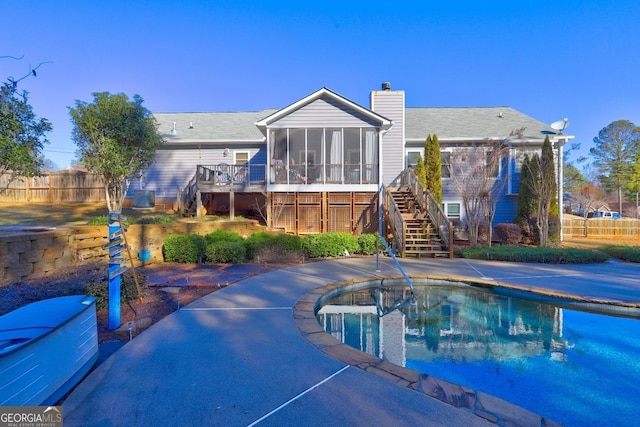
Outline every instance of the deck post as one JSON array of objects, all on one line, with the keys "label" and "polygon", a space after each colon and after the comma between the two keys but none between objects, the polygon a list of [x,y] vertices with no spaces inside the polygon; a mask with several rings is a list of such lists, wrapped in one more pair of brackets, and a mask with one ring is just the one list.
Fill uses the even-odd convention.
[{"label": "deck post", "polygon": [[197,189],[196,194],[196,217],[198,218],[202,216],[202,209],[203,207],[201,195],[201,191]]},{"label": "deck post", "polygon": [[230,220],[234,220],[235,216],[235,199],[234,192],[232,189],[229,194],[229,210]]}]

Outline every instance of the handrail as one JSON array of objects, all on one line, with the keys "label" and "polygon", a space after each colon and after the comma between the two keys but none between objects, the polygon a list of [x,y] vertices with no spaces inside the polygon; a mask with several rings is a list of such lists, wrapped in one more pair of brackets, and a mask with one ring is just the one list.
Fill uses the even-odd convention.
[{"label": "handrail", "polygon": [[400,179],[401,186],[405,186],[409,188],[417,199],[422,212],[426,212],[431,222],[437,230],[439,236],[449,251],[449,257],[453,259],[453,226],[451,222],[445,214],[440,205],[429,191],[425,189],[411,168],[408,168],[401,172]]},{"label": "handrail", "polygon": [[200,167],[198,164],[196,172],[187,185],[186,187],[179,192],[180,196],[179,201],[178,199],[179,205],[179,212],[183,213],[184,210],[188,202],[191,198],[197,191],[197,186],[198,178],[200,174]]},{"label": "handrail", "polygon": [[413,296],[414,292],[413,284],[411,280],[404,269],[399,262],[395,256],[395,255],[388,245],[386,241],[382,236],[377,236],[391,257],[407,283],[409,286]]},{"label": "handrail", "polygon": [[266,182],[265,173],[266,164],[231,164],[221,163],[214,165],[198,165],[199,182],[224,186],[259,184],[263,184]]},{"label": "handrail", "polygon": [[390,193],[390,191],[387,187],[383,185],[383,194],[385,199],[383,204],[387,222],[392,227],[393,245],[397,251],[400,251],[400,256],[403,257],[406,255],[405,235],[406,227],[405,220],[402,215],[400,210]]}]

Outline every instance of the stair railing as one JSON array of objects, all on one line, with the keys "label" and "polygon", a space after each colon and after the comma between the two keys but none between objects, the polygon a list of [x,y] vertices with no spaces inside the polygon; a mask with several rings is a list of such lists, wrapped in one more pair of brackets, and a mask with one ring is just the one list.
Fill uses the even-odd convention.
[{"label": "stair railing", "polygon": [[432,224],[435,228],[440,238],[449,251],[449,258],[453,258],[453,226],[451,222],[444,213],[441,206],[429,191],[425,189],[411,168],[407,168],[401,173],[400,180],[401,186],[406,186],[411,191],[418,201],[421,211],[427,213]]},{"label": "stair railing", "polygon": [[383,195],[384,199],[383,204],[383,210],[386,224],[390,227],[390,237],[392,242],[391,247],[397,252],[399,252],[401,257],[405,257],[406,253],[405,237],[406,233],[406,223],[403,217],[400,209],[391,195],[389,189],[383,185]]},{"label": "stair railing", "polygon": [[198,164],[196,172],[184,189],[179,192],[180,196],[178,202],[179,206],[179,210],[183,215],[186,214],[185,210],[189,207],[190,201],[195,198],[197,190],[197,184],[200,174],[203,172]]}]

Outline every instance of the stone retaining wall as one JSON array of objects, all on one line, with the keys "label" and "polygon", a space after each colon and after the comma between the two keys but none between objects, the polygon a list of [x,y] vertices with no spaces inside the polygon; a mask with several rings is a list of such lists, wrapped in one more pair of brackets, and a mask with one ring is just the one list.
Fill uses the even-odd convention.
[{"label": "stone retaining wall", "polygon": [[[0,233],[0,286],[35,277],[51,274],[62,268],[95,261],[108,262],[108,251],[102,247],[108,243],[107,226],[76,226],[47,229],[25,228]],[[145,248],[151,251],[151,259],[146,263],[163,262],[162,246],[165,239],[169,236],[179,234],[194,234],[205,235],[219,229],[235,231],[246,237],[257,231],[264,231],[264,228],[255,221],[247,220],[237,220],[233,221],[199,222],[180,222],[173,224],[145,224],[128,226],[125,236],[135,265],[142,265],[138,258],[138,251]],[[122,257],[128,259],[130,254],[123,250]]]}]

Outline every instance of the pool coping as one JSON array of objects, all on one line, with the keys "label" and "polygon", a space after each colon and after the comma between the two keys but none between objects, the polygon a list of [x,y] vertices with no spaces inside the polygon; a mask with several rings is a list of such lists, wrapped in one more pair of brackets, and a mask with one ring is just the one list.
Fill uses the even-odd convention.
[{"label": "pool coping", "polygon": [[[304,338],[321,351],[331,357],[401,386],[419,392],[477,416],[498,425],[545,426],[560,426],[561,424],[495,396],[462,386],[397,365],[344,344],[326,332],[317,320],[316,311],[321,299],[332,292],[358,284],[372,281],[371,277],[359,277],[323,285],[308,292],[297,301],[293,308],[294,323]],[[470,283],[482,287],[498,287],[530,294],[534,297],[560,298],[588,310],[591,304],[606,305],[613,314],[640,314],[640,304],[621,302],[583,297],[565,293],[489,280],[458,276],[410,275],[411,279]],[[377,280],[404,280],[403,276],[388,275],[375,278]]]}]

